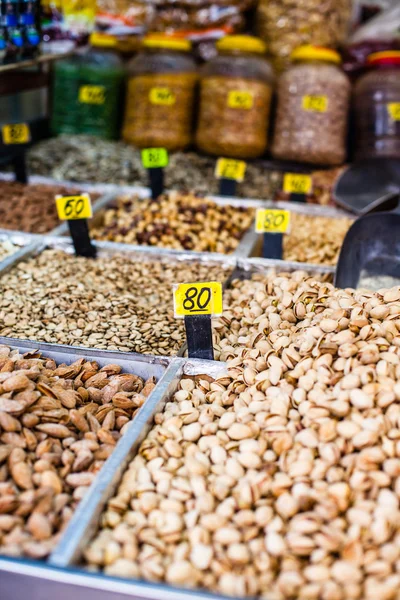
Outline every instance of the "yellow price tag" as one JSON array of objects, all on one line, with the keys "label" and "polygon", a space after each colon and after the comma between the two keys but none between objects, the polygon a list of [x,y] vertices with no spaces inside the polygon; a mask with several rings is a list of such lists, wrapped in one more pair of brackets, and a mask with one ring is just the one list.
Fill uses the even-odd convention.
[{"label": "yellow price tag", "polygon": [[306,195],[311,193],[312,189],[312,177],[308,175],[299,174],[293,173],[287,173],[284,175],[283,186],[283,192],[290,194],[302,194]]},{"label": "yellow price tag", "polygon": [[175,95],[170,88],[166,87],[153,87],[149,93],[149,97],[150,103],[157,105],[163,105],[170,106],[176,104],[176,99]]},{"label": "yellow price tag", "polygon": [[256,233],[288,233],[290,224],[290,211],[278,209],[257,209],[256,216]]},{"label": "yellow price tag", "polygon": [[14,124],[6,125],[2,126],[2,133],[3,143],[6,145],[18,144],[22,144],[29,143],[31,139],[30,129],[28,124],[24,123]]},{"label": "yellow price tag", "polygon": [[308,95],[302,96],[302,106],[303,110],[307,111],[320,112],[326,112],[328,107],[328,100],[327,96]]},{"label": "yellow price tag", "polygon": [[221,178],[232,179],[238,182],[242,182],[244,179],[247,166],[246,162],[232,159],[219,158],[216,163],[215,174],[216,178]]},{"label": "yellow price tag", "polygon": [[188,283],[178,284],[173,286],[174,292],[174,314],[176,318],[181,318],[187,316],[209,315],[220,316],[222,313],[222,285],[218,282],[207,282],[203,283]]},{"label": "yellow price tag", "polygon": [[389,103],[388,102],[387,107],[390,117],[393,121],[400,121],[400,102],[398,103]]},{"label": "yellow price tag", "polygon": [[106,97],[106,90],[104,86],[92,85],[84,85],[79,88],[79,94],[78,98],[80,103],[88,104],[101,105],[105,103]]},{"label": "yellow price tag", "polygon": [[229,108],[249,110],[253,107],[254,101],[253,93],[248,91],[234,90],[228,93],[227,105]]},{"label": "yellow price tag", "polygon": [[92,217],[92,208],[89,194],[81,194],[83,195],[69,196],[56,196],[56,204],[59,220],[65,220],[86,219]]}]

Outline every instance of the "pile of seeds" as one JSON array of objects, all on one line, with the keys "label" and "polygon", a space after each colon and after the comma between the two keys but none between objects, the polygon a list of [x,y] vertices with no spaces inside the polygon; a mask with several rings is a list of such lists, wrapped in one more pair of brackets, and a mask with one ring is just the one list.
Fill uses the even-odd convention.
[{"label": "pile of seeds", "polygon": [[100,368],[97,363],[82,358],[69,365],[63,364],[57,365],[53,359],[43,357],[37,352],[22,354],[3,345],[0,348],[1,387],[0,394],[0,554],[43,558],[51,552],[79,502],[139,409],[155,386],[154,378],[145,381],[133,374],[123,373],[120,366],[113,364]]},{"label": "pile of seeds", "polygon": [[221,206],[212,201],[192,195],[184,195],[173,192],[160,197],[157,201],[143,200],[133,197],[125,196],[118,199],[116,207],[107,208],[99,217],[101,224],[94,227],[90,232],[95,239],[185,250],[230,253],[236,249],[241,238],[252,223],[255,212],[253,208],[243,208],[226,205]]},{"label": "pile of seeds", "polygon": [[111,575],[138,577],[179,586],[202,587],[214,592],[240,597],[260,595],[273,600],[358,600],[395,599],[400,585],[400,427],[400,337],[399,333],[400,287],[373,293],[339,290],[328,284],[297,275],[270,277],[254,295],[241,302],[241,290],[237,286],[231,318],[224,314],[238,338],[237,356],[228,363],[228,374],[213,381],[209,376],[183,379],[176,394],[154,418],[154,424],[122,479],[119,489],[102,515],[100,530],[84,552],[87,563]]},{"label": "pile of seeds", "polygon": [[3,241],[0,241],[0,260],[2,260],[18,251],[20,247],[11,242],[12,241],[7,239]]},{"label": "pile of seeds", "polygon": [[145,256],[135,260],[128,254],[109,255],[95,260],[70,255],[58,250],[49,249],[30,259],[20,263],[0,279],[0,335],[47,342],[153,354],[171,355],[176,353],[185,340],[183,321],[174,319],[172,283],[215,280],[223,282],[229,274],[228,270],[208,263],[188,262],[146,261]]}]

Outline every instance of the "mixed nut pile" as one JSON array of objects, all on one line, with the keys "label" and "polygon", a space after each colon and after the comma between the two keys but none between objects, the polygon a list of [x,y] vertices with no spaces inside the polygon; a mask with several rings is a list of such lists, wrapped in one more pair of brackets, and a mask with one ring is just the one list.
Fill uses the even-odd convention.
[{"label": "mixed nut pile", "polygon": [[102,222],[91,229],[93,239],[186,250],[231,253],[237,248],[241,238],[253,222],[255,209],[235,207],[228,205],[221,206],[210,200],[196,197],[192,194],[185,195],[173,192],[165,195],[154,201],[150,199],[142,200],[135,197],[125,196],[118,198],[116,206],[107,209],[98,217]]},{"label": "mixed nut pile", "polygon": [[369,600],[397,598],[400,581],[400,460],[399,456],[400,382],[400,287],[373,293],[336,289],[330,284],[299,273],[257,276],[253,282],[237,282],[231,293],[231,309],[220,318],[219,335],[225,328],[231,347],[227,373],[214,380],[207,375],[182,378],[178,391],[154,417],[154,424],[128,468],[102,516],[99,531],[84,552],[87,564],[108,574],[145,579],[185,587],[201,587],[214,592],[240,597],[257,595],[274,600],[294,599],[305,600]]},{"label": "mixed nut pile", "polygon": [[113,451],[118,440],[125,432],[140,407],[155,386],[154,377],[145,381],[134,374],[124,373],[119,365],[109,364],[102,368],[95,362],[82,358],[69,365],[59,364],[35,351],[24,354],[1,344],[0,354],[0,553],[15,557],[24,556],[37,559],[46,557],[56,545],[61,533],[102,466]]},{"label": "mixed nut pile", "polygon": [[133,257],[130,253],[100,256],[96,260],[73,256],[60,250],[47,249],[38,255],[20,263],[0,279],[0,335],[47,342],[161,355],[174,355],[185,341],[184,321],[174,319],[172,284],[195,281],[224,281],[230,273],[219,265],[198,262],[162,260],[147,260],[145,256]]}]

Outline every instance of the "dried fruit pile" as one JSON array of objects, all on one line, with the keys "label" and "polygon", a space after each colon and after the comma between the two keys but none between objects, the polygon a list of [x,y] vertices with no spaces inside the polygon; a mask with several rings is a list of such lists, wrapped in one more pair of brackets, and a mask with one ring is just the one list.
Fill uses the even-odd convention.
[{"label": "dried fruit pile", "polygon": [[156,384],[154,378],[144,381],[136,375],[121,372],[122,368],[114,363],[101,368],[96,362],[80,359],[69,365],[63,364],[57,365],[53,359],[44,358],[37,352],[22,354],[5,346],[0,347],[0,554],[43,558],[51,552],[79,502],[139,409]]},{"label": "dried fruit pile", "polygon": [[400,287],[375,293],[349,292],[299,274],[264,277],[264,281],[255,280],[252,295],[250,282],[238,282],[231,294],[231,312],[225,311],[219,329],[231,332],[232,355],[227,374],[215,380],[205,376],[183,379],[176,394],[155,417],[153,426],[125,473],[119,487],[102,516],[100,530],[85,551],[87,563],[112,575],[135,577],[187,587],[202,587],[218,593],[240,597],[257,595],[274,600],[294,599],[305,600],[372,600],[397,598],[400,581],[400,428]]}]

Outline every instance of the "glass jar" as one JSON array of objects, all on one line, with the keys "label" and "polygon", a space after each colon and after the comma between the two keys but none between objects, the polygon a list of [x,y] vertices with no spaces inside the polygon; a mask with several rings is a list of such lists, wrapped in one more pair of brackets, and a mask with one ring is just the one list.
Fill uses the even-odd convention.
[{"label": "glass jar", "polygon": [[163,147],[170,151],[182,150],[192,143],[193,131],[193,115],[196,83],[198,78],[196,64],[190,53],[191,45],[189,41],[159,34],[146,37],[143,42],[143,50],[128,64],[129,76],[123,131],[123,139],[139,148],[154,147]]},{"label": "glass jar", "polygon": [[362,159],[383,157],[400,158],[400,51],[388,51],[371,54],[366,61],[370,67],[369,72],[360,77],[355,86],[354,91],[355,126],[355,156],[357,160]]},{"label": "glass jar", "polygon": [[120,122],[119,118],[123,93],[124,71],[121,60],[115,52],[116,40],[113,36],[95,33],[90,37],[91,48],[66,59],[56,62],[54,69],[51,129],[56,134],[66,133],[71,134],[89,134],[108,139],[115,139],[119,137]]},{"label": "glass jar", "polygon": [[201,78],[200,105],[196,141],[198,148],[204,152],[219,156],[248,159],[261,156],[267,148],[270,108],[273,85],[273,72],[265,57],[266,45],[255,36],[225,36],[217,42],[218,56],[208,62],[202,69]]},{"label": "glass jar", "polygon": [[313,46],[301,46],[292,53],[293,66],[281,75],[278,84],[277,110],[272,149],[273,158],[329,166],[338,165],[344,162],[346,155],[346,141],[350,94],[350,82],[339,66],[341,62],[339,54],[331,49]]}]

